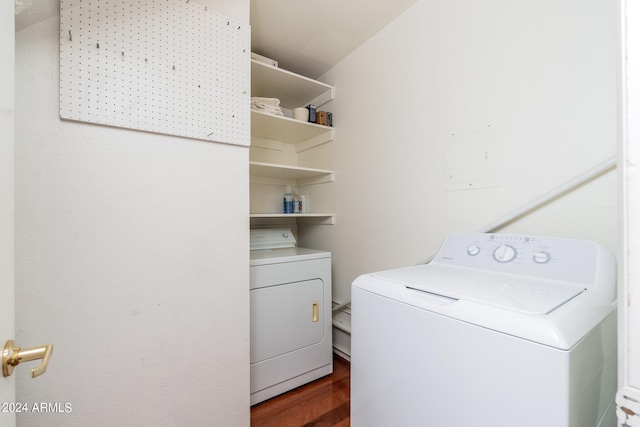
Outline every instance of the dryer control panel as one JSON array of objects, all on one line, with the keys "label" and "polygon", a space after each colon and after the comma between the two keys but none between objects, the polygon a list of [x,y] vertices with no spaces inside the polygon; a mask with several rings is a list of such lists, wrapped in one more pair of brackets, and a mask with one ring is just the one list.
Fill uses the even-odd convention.
[{"label": "dryer control panel", "polygon": [[593,283],[596,279],[596,268],[599,258],[606,250],[592,241],[565,238],[524,235],[483,233],[450,234],[444,241],[432,263],[460,266],[500,272],[587,284]]}]

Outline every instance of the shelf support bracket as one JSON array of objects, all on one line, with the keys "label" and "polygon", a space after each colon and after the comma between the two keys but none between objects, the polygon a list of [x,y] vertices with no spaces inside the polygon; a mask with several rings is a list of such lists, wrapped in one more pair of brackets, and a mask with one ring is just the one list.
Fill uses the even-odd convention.
[{"label": "shelf support bracket", "polygon": [[328,130],[322,134],[312,137],[304,141],[302,141],[296,144],[296,152],[299,153],[318,146],[329,142],[334,140],[334,129],[328,127]]}]

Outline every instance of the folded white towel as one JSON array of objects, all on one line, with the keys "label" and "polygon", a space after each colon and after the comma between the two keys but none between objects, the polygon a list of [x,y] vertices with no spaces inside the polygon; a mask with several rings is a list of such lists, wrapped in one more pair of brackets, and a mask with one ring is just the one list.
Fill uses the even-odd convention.
[{"label": "folded white towel", "polygon": [[282,109],[279,105],[280,101],[279,99],[275,98],[251,97],[251,108],[258,111],[264,112],[269,114],[283,116]]},{"label": "folded white towel", "polygon": [[280,100],[276,98],[253,97],[252,97],[251,100],[252,103],[259,104],[268,105],[279,106],[280,102]]}]

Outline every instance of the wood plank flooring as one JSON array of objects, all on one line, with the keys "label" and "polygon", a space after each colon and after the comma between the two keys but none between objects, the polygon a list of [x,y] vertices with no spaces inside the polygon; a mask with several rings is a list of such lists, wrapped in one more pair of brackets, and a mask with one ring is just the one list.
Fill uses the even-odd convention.
[{"label": "wood plank flooring", "polygon": [[334,370],[332,374],[253,406],[251,410],[251,427],[350,427],[350,363],[344,359],[334,354]]}]

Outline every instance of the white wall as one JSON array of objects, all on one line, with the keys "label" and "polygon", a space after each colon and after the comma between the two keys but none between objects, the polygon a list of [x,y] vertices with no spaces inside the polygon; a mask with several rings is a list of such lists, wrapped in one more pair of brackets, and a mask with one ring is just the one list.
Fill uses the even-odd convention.
[{"label": "white wall", "polygon": [[[322,80],[336,86],[336,99],[324,107],[333,113],[337,140],[299,156],[300,165],[336,168],[336,182],[306,190],[314,204],[321,203],[337,213],[336,226],[302,226],[300,245],[333,251],[334,300],[349,300],[351,282],[362,273],[414,264],[435,252],[444,236],[451,232],[470,232],[478,229],[616,154],[616,74],[617,36],[615,7],[606,2],[569,0],[530,2],[451,0],[421,0],[323,76]],[[610,172],[570,195],[502,231],[593,239],[615,251],[616,247],[616,173]],[[491,122],[500,123],[501,133],[497,143],[497,188],[445,192],[445,133]]]},{"label": "white wall", "polygon": [[[58,52],[59,20],[58,16],[31,24],[16,34],[16,293],[17,343],[26,347],[52,342],[55,347],[47,374],[34,380],[28,379],[28,366],[17,370],[17,401],[70,403],[71,413],[20,414],[17,425],[67,425],[249,426],[248,148],[62,120],[58,116]],[[249,1],[207,1],[207,5],[242,22],[249,22]]]}]

